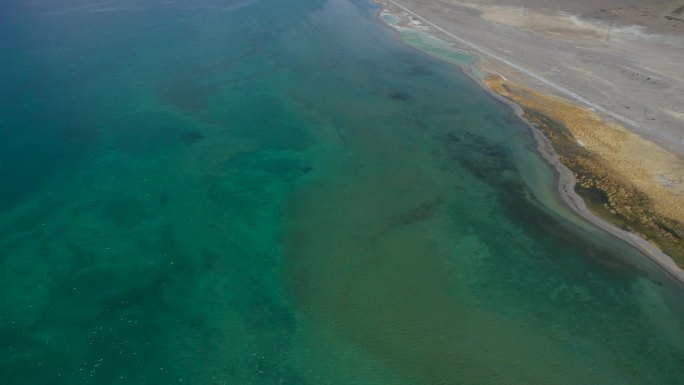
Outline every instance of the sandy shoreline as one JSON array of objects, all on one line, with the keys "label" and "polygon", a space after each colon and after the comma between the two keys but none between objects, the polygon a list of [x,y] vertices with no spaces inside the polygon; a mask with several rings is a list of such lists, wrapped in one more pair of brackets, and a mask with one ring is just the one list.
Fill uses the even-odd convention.
[{"label": "sandy shoreline", "polygon": [[544,159],[553,166],[557,173],[558,192],[565,204],[574,212],[600,229],[614,236],[630,245],[661,268],[666,274],[674,279],[680,286],[684,287],[684,270],[680,269],[672,259],[652,244],[636,235],[618,228],[593,214],[587,207],[584,201],[575,191],[576,179],[572,171],[560,162],[551,144],[537,128],[524,117],[522,108],[517,104],[503,97],[491,89],[478,78],[464,71],[470,77],[492,96],[513,109],[517,117],[528,125],[537,143],[537,149]]},{"label": "sandy shoreline", "polygon": [[537,143],[537,149],[546,161],[553,166],[557,173],[558,191],[563,200],[572,210],[597,227],[631,245],[660,267],[684,288],[684,270],[680,269],[672,259],[651,243],[631,233],[618,228],[593,214],[587,207],[584,201],[574,190],[576,179],[572,171],[560,162],[551,144],[538,129],[523,116],[523,111],[520,106],[493,91],[479,80],[472,77],[479,84],[491,95],[500,101],[510,106],[518,117],[528,125]]},{"label": "sandy shoreline", "polygon": [[[574,212],[595,226],[629,244],[654,263],[680,285],[684,287],[684,271],[678,267],[674,260],[664,253],[654,245],[634,234],[619,228],[605,221],[594,214],[588,209],[583,199],[575,191],[576,178],[571,170],[561,163],[549,140],[530,122],[524,116],[524,112],[521,106],[499,94],[485,84],[481,75],[468,70],[461,65],[463,72],[496,99],[512,108],[516,115],[529,126],[537,144],[537,149],[546,161],[553,166],[557,173],[558,191],[564,203]],[[403,11],[429,25],[441,34],[453,38],[448,40],[476,57],[476,67],[484,73],[497,73],[488,65],[483,67],[483,61],[494,59],[503,59],[504,66],[507,61],[497,55],[487,51],[482,52],[477,45],[461,38],[433,23],[393,0],[375,0],[385,11],[395,15],[397,11]],[[561,86],[555,90],[564,93],[568,91]],[[554,88],[552,82],[550,89]],[[583,102],[581,98],[576,101]]]}]

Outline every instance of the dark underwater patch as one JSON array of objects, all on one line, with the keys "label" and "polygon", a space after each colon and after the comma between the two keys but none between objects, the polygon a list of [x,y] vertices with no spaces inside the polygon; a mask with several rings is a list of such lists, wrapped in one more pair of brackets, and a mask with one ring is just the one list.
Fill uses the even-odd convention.
[{"label": "dark underwater patch", "polygon": [[192,132],[187,132],[181,135],[181,141],[187,145],[191,145],[196,143],[204,139],[206,137],[205,136],[202,132],[198,131],[190,131]]},{"label": "dark underwater patch", "polygon": [[409,75],[412,76],[427,76],[432,75],[435,73],[426,67],[422,65],[414,65],[409,68]]},{"label": "dark underwater patch", "polygon": [[388,93],[388,96],[394,100],[405,101],[409,100],[411,97],[410,95],[402,91],[398,90],[393,90]]},{"label": "dark underwater patch", "polygon": [[434,216],[438,208],[442,202],[441,198],[425,202],[391,219],[391,225],[411,225],[428,219]]}]

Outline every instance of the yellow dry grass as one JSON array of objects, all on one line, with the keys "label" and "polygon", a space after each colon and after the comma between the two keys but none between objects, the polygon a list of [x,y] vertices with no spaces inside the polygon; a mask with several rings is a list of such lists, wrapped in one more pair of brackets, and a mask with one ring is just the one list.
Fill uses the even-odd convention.
[{"label": "yellow dry grass", "polygon": [[[596,188],[604,192],[608,197],[611,212],[617,212],[629,221],[636,222],[661,232],[661,236],[678,245],[677,249],[683,252],[681,239],[676,235],[684,230],[684,161],[659,146],[602,119],[591,111],[555,97],[545,96],[527,88],[515,84],[497,75],[486,78],[485,83],[494,91],[517,103],[527,110],[532,110],[561,125],[572,138],[570,147],[567,141],[557,148],[561,161],[577,174],[581,187]],[[551,137],[552,144],[560,144],[560,139]],[[675,232],[664,230],[662,223]]]}]

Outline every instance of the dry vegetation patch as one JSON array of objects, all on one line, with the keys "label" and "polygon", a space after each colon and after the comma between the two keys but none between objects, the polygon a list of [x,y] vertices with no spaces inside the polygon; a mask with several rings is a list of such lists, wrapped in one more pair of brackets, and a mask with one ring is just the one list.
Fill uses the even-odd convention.
[{"label": "dry vegetation patch", "polygon": [[485,83],[495,91],[522,106],[527,120],[537,126],[552,143],[562,163],[572,170],[578,181],[576,189],[593,212],[608,221],[622,228],[636,233],[660,247],[666,253],[674,258],[680,266],[684,266],[684,161],[651,142],[603,120],[591,111],[558,98],[543,95],[510,82],[496,74],[485,79]]}]

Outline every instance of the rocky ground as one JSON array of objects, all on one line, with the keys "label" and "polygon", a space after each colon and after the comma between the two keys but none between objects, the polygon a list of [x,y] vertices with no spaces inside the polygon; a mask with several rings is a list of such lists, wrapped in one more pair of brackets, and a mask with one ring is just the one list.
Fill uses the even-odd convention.
[{"label": "rocky ground", "polygon": [[[458,37],[476,43],[479,47],[521,67],[594,103],[614,115],[624,118],[619,123],[640,136],[657,143],[680,156],[684,156],[684,22],[669,19],[664,16],[679,17],[679,7],[684,5],[684,1],[665,1],[639,6],[632,0],[603,0],[574,2],[533,0],[399,0],[387,3],[389,7],[400,5]],[[540,92],[559,96],[575,102],[574,98],[506,64],[485,55],[480,55],[482,68]],[[434,32],[448,40],[451,38],[435,29]],[[638,16],[642,14],[658,16]],[[637,156],[649,156],[645,153]]]},{"label": "rocky ground", "polygon": [[515,7],[550,14],[557,14],[561,13],[580,16],[581,18],[626,26],[634,25],[643,27],[647,33],[658,34],[684,34],[684,1],[676,0],[647,1],[641,0],[593,0],[589,1],[583,0],[576,1],[532,0],[470,0],[456,3],[468,3],[479,6]]}]

